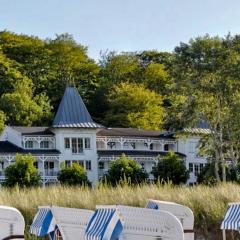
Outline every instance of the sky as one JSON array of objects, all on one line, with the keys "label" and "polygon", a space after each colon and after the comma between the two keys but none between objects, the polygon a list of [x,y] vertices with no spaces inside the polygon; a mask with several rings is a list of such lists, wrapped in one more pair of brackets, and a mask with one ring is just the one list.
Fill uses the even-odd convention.
[{"label": "sky", "polygon": [[91,58],[99,59],[100,51],[115,51],[119,52],[126,51],[138,51],[155,49],[161,51],[173,51],[176,46],[181,42],[187,42],[192,38],[203,36],[208,33],[212,36],[224,36],[229,33],[234,34],[240,33],[240,0],[0,0],[0,30],[8,30],[14,32],[37,36],[41,38],[54,38],[56,34],[69,33],[73,35],[76,41],[88,47],[88,53]]}]

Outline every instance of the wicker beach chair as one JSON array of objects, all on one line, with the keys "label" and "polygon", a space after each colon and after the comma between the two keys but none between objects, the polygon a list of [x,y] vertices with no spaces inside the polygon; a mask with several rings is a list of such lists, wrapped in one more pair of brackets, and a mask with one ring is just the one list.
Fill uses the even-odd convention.
[{"label": "wicker beach chair", "polygon": [[5,240],[9,239],[14,240],[20,240],[24,239],[24,233],[25,223],[24,219],[22,215],[17,209],[10,207],[4,206],[0,206],[0,239]]},{"label": "wicker beach chair", "polygon": [[147,204],[146,208],[153,209],[162,210],[167,211],[171,213],[179,219],[183,226],[184,232],[184,239],[187,240],[194,240],[194,216],[192,210],[186,206],[181,205],[176,203],[163,201],[154,200],[150,199]]},{"label": "wicker beach chair", "polygon": [[[85,237],[86,240],[134,240],[138,239],[145,240],[184,240],[182,224],[176,217],[170,213],[162,210],[160,215],[156,210],[150,209],[133,207],[118,205],[100,205],[102,206],[97,206],[97,210],[88,224]],[[105,217],[110,216],[112,217]]]}]

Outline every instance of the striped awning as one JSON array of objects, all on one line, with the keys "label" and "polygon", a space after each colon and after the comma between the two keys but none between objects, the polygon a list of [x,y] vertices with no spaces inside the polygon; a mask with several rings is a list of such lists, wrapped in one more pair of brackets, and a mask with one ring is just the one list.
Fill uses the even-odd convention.
[{"label": "striped awning", "polygon": [[226,213],[223,221],[221,225],[221,229],[224,230],[224,229],[231,230],[235,230],[239,231],[240,229],[240,203],[236,203],[234,204],[230,204]]},{"label": "striped awning", "polygon": [[46,207],[41,207],[35,216],[32,224],[30,228],[30,233],[35,235],[41,237],[45,236],[54,231],[55,231],[56,227],[56,223],[53,217],[53,215],[50,208]]},{"label": "striped awning", "polygon": [[108,209],[100,208],[102,209],[97,209],[92,217],[89,222],[85,233],[85,240],[113,240],[118,239],[123,229],[123,227],[120,219],[118,214],[115,209]]}]

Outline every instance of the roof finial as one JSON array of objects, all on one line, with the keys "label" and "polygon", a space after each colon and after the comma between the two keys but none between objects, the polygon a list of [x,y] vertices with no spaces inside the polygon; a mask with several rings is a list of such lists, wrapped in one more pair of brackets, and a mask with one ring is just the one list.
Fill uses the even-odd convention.
[{"label": "roof finial", "polygon": [[70,72],[67,78],[67,87],[75,87],[75,83],[74,78]]}]

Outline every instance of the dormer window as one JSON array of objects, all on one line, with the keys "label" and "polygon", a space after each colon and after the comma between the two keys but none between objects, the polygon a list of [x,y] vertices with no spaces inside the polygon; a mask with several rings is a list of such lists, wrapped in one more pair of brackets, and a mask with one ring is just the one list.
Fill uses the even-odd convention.
[{"label": "dormer window", "polygon": [[25,148],[28,149],[32,149],[33,147],[33,141],[29,141],[29,140],[25,142]]},{"label": "dormer window", "polygon": [[49,147],[49,141],[43,141],[41,142],[40,143],[40,148],[43,149],[48,149]]}]

